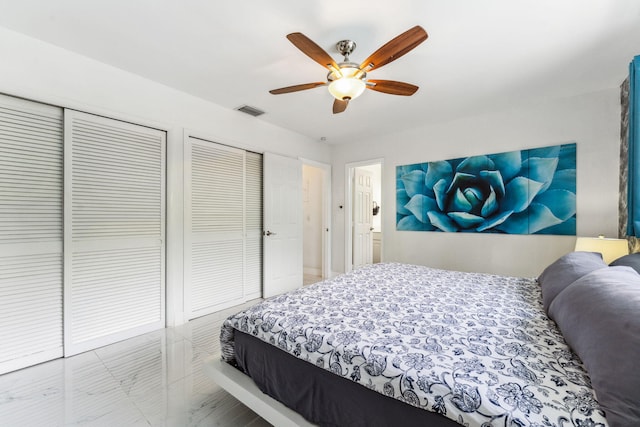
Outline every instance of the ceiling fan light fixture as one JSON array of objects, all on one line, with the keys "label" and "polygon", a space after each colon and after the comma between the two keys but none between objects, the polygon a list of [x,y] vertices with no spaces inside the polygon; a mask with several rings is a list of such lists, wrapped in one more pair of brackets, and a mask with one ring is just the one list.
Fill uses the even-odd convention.
[{"label": "ceiling fan light fixture", "polygon": [[338,100],[351,100],[356,98],[362,94],[366,87],[366,85],[364,81],[358,78],[348,77],[345,77],[338,79],[331,82],[328,87],[329,92]]},{"label": "ceiling fan light fixture", "polygon": [[351,100],[356,98],[362,94],[366,87],[365,79],[366,75],[356,64],[348,63],[341,63],[339,69],[328,74],[329,83],[328,90],[337,100]]}]

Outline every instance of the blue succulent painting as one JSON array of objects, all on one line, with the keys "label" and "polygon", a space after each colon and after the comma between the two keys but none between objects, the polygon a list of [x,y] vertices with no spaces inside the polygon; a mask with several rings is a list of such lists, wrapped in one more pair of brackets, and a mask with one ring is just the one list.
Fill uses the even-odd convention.
[{"label": "blue succulent painting", "polygon": [[576,143],[555,146],[408,165],[396,167],[397,230],[416,231],[472,232],[516,234],[541,234],[576,235]]}]

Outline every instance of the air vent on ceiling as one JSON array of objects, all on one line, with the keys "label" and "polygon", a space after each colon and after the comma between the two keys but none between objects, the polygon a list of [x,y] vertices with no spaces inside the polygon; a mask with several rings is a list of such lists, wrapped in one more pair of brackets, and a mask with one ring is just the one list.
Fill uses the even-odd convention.
[{"label": "air vent on ceiling", "polygon": [[250,115],[256,117],[261,115],[265,113],[265,112],[257,108],[251,106],[245,105],[242,106],[237,108],[236,109],[236,110]]}]

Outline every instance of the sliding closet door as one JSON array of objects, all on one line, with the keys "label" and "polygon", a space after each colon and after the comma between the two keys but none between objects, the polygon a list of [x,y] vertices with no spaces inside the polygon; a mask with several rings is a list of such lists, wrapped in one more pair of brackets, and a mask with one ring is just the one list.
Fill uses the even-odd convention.
[{"label": "sliding closet door", "polygon": [[257,298],[261,296],[262,284],[261,262],[262,254],[261,232],[262,192],[262,155],[191,137],[187,141],[185,147],[185,309],[189,320],[246,301],[248,297]]},{"label": "sliding closet door", "polygon": [[64,297],[65,355],[71,355],[159,328],[164,327],[165,263],[165,132],[92,115],[66,110],[65,115],[65,292]]},{"label": "sliding closet door", "polygon": [[245,209],[246,215],[245,228],[246,232],[245,283],[245,299],[249,300],[262,297],[263,273],[262,259],[263,257],[263,238],[262,238],[263,226],[263,155],[246,151],[245,168],[245,174],[246,178],[245,187]]},{"label": "sliding closet door", "polygon": [[186,147],[186,159],[190,159],[185,167],[186,175],[185,183],[186,195],[185,201],[187,213],[185,218],[185,292],[187,311],[190,319],[208,314],[226,306],[230,306],[243,301],[244,263],[244,151],[190,137]]},{"label": "sliding closet door", "polygon": [[0,374],[62,356],[63,350],[62,296],[63,184],[63,126],[62,109],[0,95],[0,340]]}]

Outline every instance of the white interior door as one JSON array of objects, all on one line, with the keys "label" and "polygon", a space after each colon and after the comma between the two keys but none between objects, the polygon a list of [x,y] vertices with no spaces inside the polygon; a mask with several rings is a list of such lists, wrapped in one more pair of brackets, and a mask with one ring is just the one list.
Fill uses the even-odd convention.
[{"label": "white interior door", "polygon": [[302,202],[302,164],[300,160],[277,155],[270,153],[265,153],[263,158],[264,166],[264,229],[263,236],[264,258],[264,286],[263,293],[265,298],[301,287],[303,282],[303,225]]},{"label": "white interior door", "polygon": [[372,173],[364,169],[355,168],[354,179],[353,224],[353,268],[373,263],[372,251],[373,247],[372,204],[373,185],[372,184]]}]

